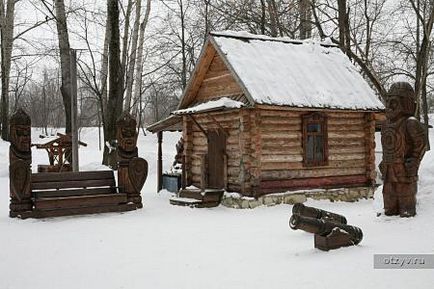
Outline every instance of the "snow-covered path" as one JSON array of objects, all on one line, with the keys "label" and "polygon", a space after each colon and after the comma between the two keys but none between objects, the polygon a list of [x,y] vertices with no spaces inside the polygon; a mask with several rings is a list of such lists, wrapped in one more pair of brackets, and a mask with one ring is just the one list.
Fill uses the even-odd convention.
[{"label": "snow-covered path", "polygon": [[[434,282],[434,270],[373,270],[373,253],[434,253],[434,155],[430,153],[425,157],[421,171],[418,212],[417,218],[403,219],[395,217],[375,217],[372,199],[349,203],[308,200],[307,204],[346,215],[350,224],[361,227],[365,236],[359,246],[324,252],[313,249],[313,235],[299,231],[289,230],[288,223],[292,206],[259,207],[253,210],[239,210],[222,207],[203,209],[169,206],[169,193],[156,194],[155,190],[156,138],[153,134],[139,139],[139,154],[148,160],[151,169],[149,178],[142,192],[144,209],[120,214],[114,213],[88,216],[68,217],[40,220],[21,220],[8,218],[8,144],[0,141],[0,285],[0,289],[56,289],[167,288],[187,289],[198,288],[326,288],[430,288]],[[82,169],[96,169],[100,160],[96,130],[88,129],[83,131],[83,140],[90,145],[81,150]],[[164,151],[165,166],[172,161],[178,134],[165,134]],[[34,164],[47,162],[45,152],[33,151]]]}]

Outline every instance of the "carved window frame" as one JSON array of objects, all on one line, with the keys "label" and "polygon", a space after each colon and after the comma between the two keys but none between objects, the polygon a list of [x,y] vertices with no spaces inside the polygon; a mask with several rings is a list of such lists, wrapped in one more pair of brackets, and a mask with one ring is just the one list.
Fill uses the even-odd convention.
[{"label": "carved window frame", "polygon": [[[328,165],[328,144],[327,121],[327,117],[325,113],[317,112],[312,112],[314,113],[309,113],[302,116],[302,136],[303,158],[303,165],[306,167],[311,167],[324,166]],[[317,152],[318,143],[321,139],[321,152],[322,158],[318,156]],[[309,151],[309,146],[313,146],[312,151],[312,155]]]}]

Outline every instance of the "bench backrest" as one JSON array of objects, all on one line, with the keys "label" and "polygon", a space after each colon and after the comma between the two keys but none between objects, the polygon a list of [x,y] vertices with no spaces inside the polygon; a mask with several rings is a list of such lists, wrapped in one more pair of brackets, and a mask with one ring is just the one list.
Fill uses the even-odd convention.
[{"label": "bench backrest", "polygon": [[31,187],[32,191],[53,190],[69,189],[78,188],[99,188],[104,187],[109,188],[113,188],[116,186],[113,171],[109,170],[104,171],[75,172],[62,172],[40,173],[32,174],[31,181]]}]

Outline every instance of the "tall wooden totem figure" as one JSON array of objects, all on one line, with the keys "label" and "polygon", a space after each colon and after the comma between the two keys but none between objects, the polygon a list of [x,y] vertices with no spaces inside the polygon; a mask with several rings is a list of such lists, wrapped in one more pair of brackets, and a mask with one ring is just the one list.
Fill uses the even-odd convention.
[{"label": "tall wooden totem figure", "polygon": [[27,211],[31,211],[33,205],[31,199],[31,165],[32,161],[31,148],[31,122],[30,118],[22,109],[18,109],[12,116],[10,120],[10,145],[9,156],[10,164],[9,168],[10,188],[10,217],[18,217],[23,213]]},{"label": "tall wooden totem figure", "polygon": [[148,171],[148,164],[146,160],[138,157],[137,140],[138,135],[136,130],[137,124],[136,120],[128,113],[124,113],[117,121],[117,127],[116,136],[118,145],[117,150],[118,172],[118,183],[120,188],[120,192],[127,194],[128,203],[134,203],[137,208],[143,208],[140,192],[146,180]]},{"label": "tall wooden totem figure", "polygon": [[383,193],[385,215],[399,215],[402,217],[410,217],[416,215],[416,200],[418,171],[420,163],[425,152],[426,142],[424,130],[420,122],[413,116],[415,112],[415,93],[411,85],[405,82],[397,82],[392,85],[386,97],[386,116],[387,118],[382,127],[381,134],[381,141],[383,149],[383,159],[380,165],[380,170],[384,180]]}]

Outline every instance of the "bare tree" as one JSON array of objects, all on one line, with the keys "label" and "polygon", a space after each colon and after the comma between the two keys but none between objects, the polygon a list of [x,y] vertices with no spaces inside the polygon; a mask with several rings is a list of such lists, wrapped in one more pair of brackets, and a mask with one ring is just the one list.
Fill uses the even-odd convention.
[{"label": "bare tree", "polygon": [[71,133],[71,100],[72,82],[71,67],[70,46],[65,8],[64,0],[54,0],[55,12],[55,17],[56,19],[59,50],[60,57],[62,82],[61,91],[64,105],[65,109],[65,117],[66,133]]},{"label": "bare tree", "polygon": [[146,9],[145,15],[143,20],[140,25],[140,29],[139,44],[137,50],[137,60],[135,76],[135,83],[134,100],[133,115],[137,115],[139,105],[141,98],[142,82],[143,64],[144,60],[143,55],[145,35],[145,31],[148,23],[151,9],[151,0],[147,0]]},{"label": "bare tree", "polygon": [[114,149],[116,140],[116,121],[121,114],[123,101],[123,73],[121,69],[120,45],[119,16],[119,8],[117,0],[108,0],[107,7],[109,22],[111,33],[109,45],[109,91],[106,115],[105,117],[104,132],[104,143],[106,144],[104,147],[103,164],[107,165],[111,167],[116,167],[116,150]]},{"label": "bare tree", "polygon": [[15,0],[7,0],[5,7],[4,0],[0,0],[0,22],[1,44],[1,86],[2,84],[1,93],[1,110],[0,108],[1,116],[1,135],[2,139],[7,140],[9,139],[9,81],[10,74],[13,43],[14,20]]}]

